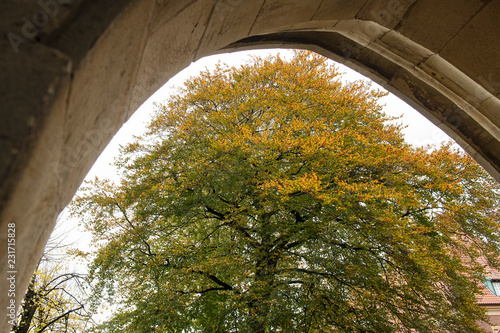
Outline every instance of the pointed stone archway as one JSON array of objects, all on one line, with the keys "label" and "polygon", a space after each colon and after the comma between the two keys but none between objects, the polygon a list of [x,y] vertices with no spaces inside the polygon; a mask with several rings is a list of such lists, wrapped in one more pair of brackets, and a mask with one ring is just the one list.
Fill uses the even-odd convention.
[{"label": "pointed stone archway", "polygon": [[[345,64],[372,79],[414,107],[453,138],[495,178],[500,181],[500,29],[498,23],[499,1],[461,0],[432,1],[428,0],[251,0],[104,0],[97,3],[89,0],[48,0],[15,2],[9,0],[0,4],[0,28],[2,32],[0,62],[3,75],[0,81],[1,118],[0,127],[0,238],[2,244],[7,244],[9,222],[15,224],[15,273],[18,305],[33,268],[53,227],[56,216],[69,201],[92,164],[112,137],[138,106],[171,77],[197,59],[207,55],[238,50],[271,47],[310,49]],[[8,295],[10,286],[5,276],[0,284],[0,305],[4,312],[10,301]],[[4,275],[10,270],[5,248],[0,263]],[[9,318],[2,312],[1,327],[7,327]]]}]

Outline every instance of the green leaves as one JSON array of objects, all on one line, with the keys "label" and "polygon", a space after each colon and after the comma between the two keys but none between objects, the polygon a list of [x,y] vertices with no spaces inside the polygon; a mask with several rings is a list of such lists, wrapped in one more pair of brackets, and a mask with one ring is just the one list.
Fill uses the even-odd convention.
[{"label": "green leaves", "polygon": [[146,136],[124,148],[119,164],[124,175],[119,185],[97,180],[74,203],[75,213],[80,215],[99,246],[90,271],[100,289],[117,299],[120,310],[99,330],[134,332],[162,331],[173,332],[272,332],[390,332],[479,331],[475,323],[483,314],[474,302],[483,267],[476,261],[480,255],[493,259],[498,255],[498,185],[466,155],[447,146],[432,149],[412,148],[404,142],[398,126],[389,125],[376,100],[384,95],[362,82],[341,85],[336,69],[316,54],[300,51],[289,62],[277,57],[258,60],[236,69],[221,65],[190,80],[180,92],[159,108]]}]

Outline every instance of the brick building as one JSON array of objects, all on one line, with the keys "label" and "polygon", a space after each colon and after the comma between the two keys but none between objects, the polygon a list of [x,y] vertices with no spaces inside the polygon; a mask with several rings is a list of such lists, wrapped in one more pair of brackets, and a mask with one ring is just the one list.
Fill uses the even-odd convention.
[{"label": "brick building", "polygon": [[481,327],[485,329],[485,332],[500,333],[500,274],[495,274],[491,273],[488,279],[483,286],[483,293],[479,297],[478,302],[480,306],[484,307],[487,311],[490,320],[490,324],[484,323],[481,324]]}]

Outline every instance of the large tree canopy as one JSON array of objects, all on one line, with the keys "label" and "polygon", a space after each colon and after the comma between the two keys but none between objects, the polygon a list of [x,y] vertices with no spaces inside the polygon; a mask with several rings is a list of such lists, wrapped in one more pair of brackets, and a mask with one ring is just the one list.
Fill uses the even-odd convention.
[{"label": "large tree canopy", "polygon": [[120,184],[95,179],[76,199],[72,208],[92,233],[97,247],[90,267],[96,288],[96,299],[102,297],[119,304],[117,312],[98,329],[108,332],[448,332],[480,332],[475,323],[484,316],[475,298],[485,268],[476,260],[484,257],[497,267],[499,186],[467,155],[446,145],[441,147],[415,148],[404,142],[400,126],[390,122],[377,101],[384,94],[373,90],[364,82],[342,84],[337,70],[322,57],[308,52],[297,52],[290,61],[278,57],[258,58],[236,69],[220,65],[189,80],[177,95],[159,107],[148,133],[123,149],[119,165],[124,172]]}]

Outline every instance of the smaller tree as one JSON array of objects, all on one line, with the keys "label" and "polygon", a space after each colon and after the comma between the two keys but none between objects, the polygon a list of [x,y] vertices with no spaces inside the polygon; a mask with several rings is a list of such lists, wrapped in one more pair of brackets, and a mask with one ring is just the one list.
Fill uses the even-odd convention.
[{"label": "smaller tree", "polygon": [[11,328],[13,333],[72,332],[82,332],[91,321],[91,317],[85,306],[86,291],[87,285],[84,274],[73,272],[66,266],[64,261],[67,245],[62,244],[60,235],[55,234],[49,241],[31,279],[19,312],[17,324]]}]

